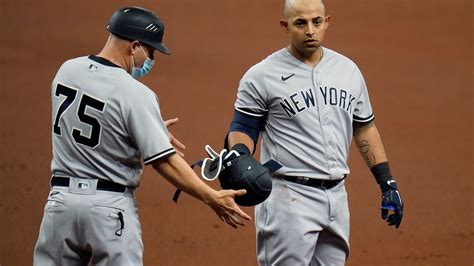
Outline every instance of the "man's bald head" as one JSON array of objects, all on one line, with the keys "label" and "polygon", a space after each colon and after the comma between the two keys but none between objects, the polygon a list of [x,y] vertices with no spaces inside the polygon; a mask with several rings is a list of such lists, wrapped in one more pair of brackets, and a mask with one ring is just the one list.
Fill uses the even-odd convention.
[{"label": "man's bald head", "polygon": [[324,10],[325,8],[324,0],[285,0],[284,11],[284,18],[287,19],[291,17],[294,13],[296,10],[305,9],[309,7],[316,6],[320,6],[320,4]]}]

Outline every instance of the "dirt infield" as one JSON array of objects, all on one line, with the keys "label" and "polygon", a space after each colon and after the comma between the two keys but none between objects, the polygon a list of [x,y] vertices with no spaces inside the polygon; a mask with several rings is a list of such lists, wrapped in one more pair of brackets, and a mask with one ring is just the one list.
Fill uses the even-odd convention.
[{"label": "dirt infield", "polygon": [[[471,0],[362,0],[358,1],[326,0],[327,9],[332,18],[325,45],[350,57],[359,65],[367,82],[378,127],[383,137],[393,170],[406,204],[406,214],[399,230],[387,227],[379,217],[379,189],[354,148],[351,154],[351,174],[347,183],[351,213],[351,254],[347,265],[473,265],[474,257],[472,124],[473,120],[473,61],[472,23],[473,5]],[[30,265],[49,186],[51,151],[50,83],[61,63],[70,58],[99,52],[108,36],[104,26],[112,12],[123,5],[138,5],[154,10],[166,23],[165,42],[174,55],[160,57],[151,75],[143,81],[159,95],[164,118],[179,117],[180,121],[171,131],[187,145],[186,158],[190,163],[203,156],[205,143],[220,148],[231,117],[238,81],[246,69],[286,44],[286,36],[279,27],[278,21],[282,15],[282,0],[121,1],[7,0],[0,3],[1,36],[0,77],[1,158],[0,163],[0,266]],[[177,206],[170,200],[175,189],[152,170],[146,168],[138,196],[145,248],[145,265],[255,265],[255,230],[251,223],[244,229],[234,230],[219,221],[209,208],[185,195]]]}]

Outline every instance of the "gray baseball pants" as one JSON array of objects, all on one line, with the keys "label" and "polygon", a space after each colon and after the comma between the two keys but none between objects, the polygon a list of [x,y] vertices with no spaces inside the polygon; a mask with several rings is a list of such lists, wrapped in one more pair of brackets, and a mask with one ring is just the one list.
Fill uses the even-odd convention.
[{"label": "gray baseball pants", "polygon": [[344,265],[349,253],[349,212],[346,192],[343,181],[331,189],[322,189],[294,183],[282,179],[274,178],[272,191],[268,199],[255,207],[255,218],[257,238],[257,257],[259,265],[266,266],[272,265],[285,266],[330,265]]},{"label": "gray baseball pants", "polygon": [[54,186],[51,190],[44,209],[44,213],[34,254],[33,265],[37,266],[60,265],[66,265],[70,266],[79,265],[142,265],[143,247],[139,218],[135,200],[134,192],[127,189],[124,193],[96,190],[96,184],[91,181],[89,185],[78,188],[76,179],[72,178],[69,187]]}]

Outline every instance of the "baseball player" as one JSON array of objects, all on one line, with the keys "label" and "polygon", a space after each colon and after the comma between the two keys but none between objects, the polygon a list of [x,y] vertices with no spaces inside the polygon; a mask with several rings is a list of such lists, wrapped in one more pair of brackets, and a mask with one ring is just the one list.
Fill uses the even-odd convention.
[{"label": "baseball player", "polygon": [[156,171],[177,187],[209,205],[222,220],[235,228],[251,218],[235,204],[233,197],[245,194],[245,190],[230,190],[216,191],[204,184],[178,154],[170,141],[166,125],[177,121],[171,120],[163,122],[157,97],[154,92],[135,79],[148,74],[154,63],[155,49],[164,54],[170,54],[169,49],[163,44],[164,24],[153,12],[137,7],[128,7],[115,11],[107,26],[110,35],[102,51],[98,54],[68,60],[61,66],[52,83],[52,138],[53,150],[51,187],[34,253],[34,265],[142,265],[143,244],[134,191],[139,186],[143,165],[152,165]]},{"label": "baseball player", "polygon": [[273,188],[269,197],[255,208],[255,219],[257,239],[257,258],[260,265],[344,265],[349,253],[349,212],[344,180],[350,172],[347,163],[352,136],[362,156],[371,170],[382,191],[382,218],[398,228],[403,217],[403,204],[391,173],[379,133],[374,123],[374,117],[364,79],[358,67],[348,58],[322,45],[330,20],[325,11],[325,6],[322,0],[285,0],[284,17],[279,23],[289,37],[289,45],[271,55],[248,70],[241,79],[238,89],[234,115],[225,144],[240,154],[252,154],[260,134],[262,138],[260,160],[264,162],[273,159],[283,166],[273,174]]}]

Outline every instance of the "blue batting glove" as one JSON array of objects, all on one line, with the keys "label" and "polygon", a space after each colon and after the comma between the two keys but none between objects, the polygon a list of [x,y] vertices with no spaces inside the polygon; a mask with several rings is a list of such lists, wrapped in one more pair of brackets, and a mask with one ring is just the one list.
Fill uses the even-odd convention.
[{"label": "blue batting glove", "polygon": [[403,217],[403,203],[395,181],[396,180],[390,179],[379,184],[382,191],[382,195],[381,212],[382,219],[387,220],[388,226],[394,226],[398,229],[400,225]]}]

